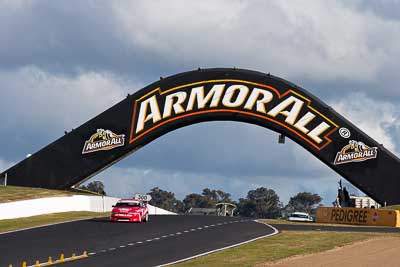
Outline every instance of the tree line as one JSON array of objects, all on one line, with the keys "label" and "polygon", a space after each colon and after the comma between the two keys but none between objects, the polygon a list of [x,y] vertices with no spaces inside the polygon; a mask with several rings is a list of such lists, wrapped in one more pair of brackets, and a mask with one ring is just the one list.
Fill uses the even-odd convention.
[{"label": "tree line", "polygon": [[185,213],[192,208],[214,208],[216,204],[222,202],[235,204],[237,206],[236,215],[247,217],[266,218],[275,218],[289,214],[295,211],[305,212],[313,214],[323,199],[317,194],[306,192],[301,192],[290,198],[289,202],[286,206],[281,202],[277,193],[272,189],[261,187],[254,190],[250,190],[245,198],[241,198],[237,201],[231,200],[231,194],[220,190],[212,190],[206,187],[200,194],[196,193],[189,194],[182,200],[178,200],[173,192],[166,191],[158,187],[154,187],[147,193],[153,197],[149,203],[150,204],[168,210],[179,213]]},{"label": "tree line", "polygon": [[[313,214],[323,199],[317,194],[306,192],[300,192],[291,197],[287,205],[282,204],[278,195],[274,190],[263,187],[248,191],[246,198],[241,198],[237,201],[232,200],[231,194],[220,190],[216,190],[207,188],[203,189],[201,193],[191,193],[185,196],[184,200],[178,200],[173,192],[166,191],[158,187],[154,187],[148,193],[152,198],[149,204],[171,211],[178,213],[186,213],[192,208],[215,208],[216,204],[222,202],[235,204],[237,207],[235,214],[246,217],[267,218],[275,218],[287,215],[295,211],[305,212]],[[105,188],[102,182],[98,181],[94,181],[85,186],[81,186],[82,189],[91,191],[102,195],[106,195]]]}]

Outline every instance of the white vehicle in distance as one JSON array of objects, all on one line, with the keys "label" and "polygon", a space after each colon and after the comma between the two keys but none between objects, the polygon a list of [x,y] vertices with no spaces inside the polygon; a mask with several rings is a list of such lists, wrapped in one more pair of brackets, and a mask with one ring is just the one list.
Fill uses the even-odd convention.
[{"label": "white vehicle in distance", "polygon": [[312,222],[314,221],[313,217],[311,217],[308,213],[302,212],[294,212],[289,216],[288,221],[303,222]]}]

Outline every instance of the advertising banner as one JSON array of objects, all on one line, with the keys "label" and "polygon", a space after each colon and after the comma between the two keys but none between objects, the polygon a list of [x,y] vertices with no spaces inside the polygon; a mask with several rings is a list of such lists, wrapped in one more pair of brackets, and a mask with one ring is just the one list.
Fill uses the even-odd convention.
[{"label": "advertising banner", "polygon": [[219,69],[201,69],[178,74],[161,79],[128,96],[120,102],[60,138],[7,170],[9,185],[62,189],[76,186],[151,142],[167,133],[193,124],[210,121],[233,121],[254,124],[276,132],[292,140],[304,148],[318,159],[379,203],[390,205],[400,203],[400,195],[397,190],[400,186],[400,161],[397,157],[307,90],[287,81],[269,74],[243,69],[217,68]]},{"label": "advertising banner", "polygon": [[316,220],[317,223],[323,223],[346,224],[362,225],[375,226],[385,226],[398,227],[400,226],[399,221],[400,215],[399,211],[395,210],[382,209],[360,208],[348,208],[326,207],[320,207],[317,209]]}]

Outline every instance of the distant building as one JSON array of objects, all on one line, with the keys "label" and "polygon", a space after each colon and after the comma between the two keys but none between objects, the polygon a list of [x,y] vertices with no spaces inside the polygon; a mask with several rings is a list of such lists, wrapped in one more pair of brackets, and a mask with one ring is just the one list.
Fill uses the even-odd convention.
[{"label": "distant building", "polygon": [[237,207],[235,204],[229,203],[219,203],[217,204],[216,205],[217,211],[217,215],[220,216],[227,216],[231,217],[234,216],[234,211],[235,211]]},{"label": "distant building", "polygon": [[359,197],[361,196],[350,196],[350,199],[353,204],[353,207],[358,208],[372,208],[372,207],[376,208],[380,208],[381,206],[381,205],[371,198],[367,196]]},{"label": "distant building", "polygon": [[232,217],[237,206],[231,203],[218,203],[215,208],[191,208],[188,210],[188,214],[191,215],[205,215],[224,216],[228,216]]},{"label": "distant building", "polygon": [[215,208],[190,208],[188,212],[189,215],[217,215],[217,209]]}]

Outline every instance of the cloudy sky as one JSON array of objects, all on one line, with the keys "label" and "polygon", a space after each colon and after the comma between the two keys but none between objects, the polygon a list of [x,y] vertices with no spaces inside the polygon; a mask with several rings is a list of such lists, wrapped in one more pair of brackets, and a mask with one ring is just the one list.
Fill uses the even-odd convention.
[{"label": "cloudy sky", "polygon": [[[400,0],[377,1],[196,1],[44,1],[0,0],[0,156],[0,171],[4,170],[62,135],[64,131],[74,128],[146,85],[164,76],[199,68],[218,67],[238,67],[271,73],[305,87],[399,156],[400,112],[398,108],[400,102],[400,74]],[[200,192],[203,187],[220,188],[231,193],[234,198],[244,197],[248,190],[263,186],[274,189],[284,202],[300,190],[322,194],[326,205],[333,201],[339,176],[290,140],[284,145],[277,145],[277,134],[254,125],[232,122],[213,122],[199,124],[177,130],[162,137],[91,180],[103,180],[110,195],[125,197],[137,192],[145,192],[155,186],[175,192],[178,198],[183,198],[188,192]]]}]

